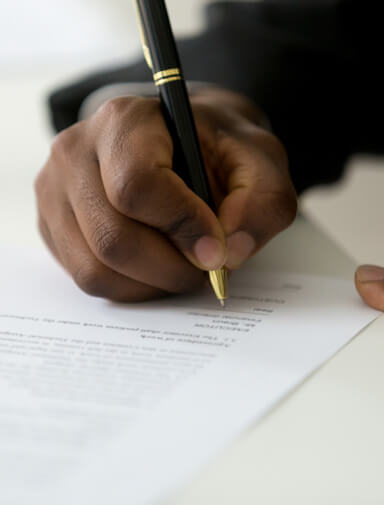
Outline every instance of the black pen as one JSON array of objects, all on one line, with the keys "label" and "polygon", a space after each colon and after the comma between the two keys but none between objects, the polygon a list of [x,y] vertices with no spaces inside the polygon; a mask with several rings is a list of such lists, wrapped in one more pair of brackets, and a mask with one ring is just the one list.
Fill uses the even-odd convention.
[{"label": "black pen", "polygon": [[[174,157],[173,164],[177,169],[177,173],[189,187],[195,193],[215,212],[215,205],[211,194],[200,148],[187,90],[176,45],[164,0],[135,0],[137,8],[145,58],[152,71],[155,84],[158,88],[165,120],[174,144]],[[224,307],[224,301],[227,297],[227,273],[225,267],[209,272],[210,282],[220,303]]]}]

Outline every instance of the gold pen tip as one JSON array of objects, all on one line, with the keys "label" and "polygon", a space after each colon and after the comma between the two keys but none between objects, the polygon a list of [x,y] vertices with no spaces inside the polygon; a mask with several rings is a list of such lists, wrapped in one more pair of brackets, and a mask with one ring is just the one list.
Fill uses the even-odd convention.
[{"label": "gold pen tip", "polygon": [[222,308],[226,307],[225,306],[225,300],[224,299],[220,299],[219,301]]},{"label": "gold pen tip", "polygon": [[210,271],[209,274],[210,281],[217,298],[222,306],[224,306],[224,301],[227,297],[227,272],[225,268],[221,268],[221,269]]}]

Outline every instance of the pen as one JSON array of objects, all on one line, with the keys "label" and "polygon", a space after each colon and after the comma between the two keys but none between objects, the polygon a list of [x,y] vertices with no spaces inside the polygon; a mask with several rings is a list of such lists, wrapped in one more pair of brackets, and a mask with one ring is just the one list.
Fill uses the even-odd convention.
[{"label": "pen", "polygon": [[[176,45],[164,0],[135,0],[139,22],[145,59],[153,74],[155,84],[159,91],[164,117],[174,144],[174,157],[173,164],[177,169],[177,173],[189,187],[193,191],[215,212],[215,205],[211,194],[200,148],[187,90]],[[224,266],[223,268],[209,272],[210,281],[216,295],[222,306],[227,296],[227,272]]]}]

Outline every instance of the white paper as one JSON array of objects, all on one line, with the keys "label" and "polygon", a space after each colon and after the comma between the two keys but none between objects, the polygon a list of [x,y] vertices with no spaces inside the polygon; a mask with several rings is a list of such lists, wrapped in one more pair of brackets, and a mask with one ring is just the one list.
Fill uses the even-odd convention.
[{"label": "white paper", "polygon": [[264,273],[256,271],[252,263],[232,276],[230,283],[231,297],[223,311],[209,289],[192,296],[175,297],[151,303],[124,305],[91,298],[80,292],[46,253],[24,254],[4,250],[0,255],[0,496],[1,505],[48,504],[84,505],[127,504],[143,505],[160,503],[236,437],[345,344],[363,327],[376,317],[377,313],[363,305],[350,282],[302,275]]}]

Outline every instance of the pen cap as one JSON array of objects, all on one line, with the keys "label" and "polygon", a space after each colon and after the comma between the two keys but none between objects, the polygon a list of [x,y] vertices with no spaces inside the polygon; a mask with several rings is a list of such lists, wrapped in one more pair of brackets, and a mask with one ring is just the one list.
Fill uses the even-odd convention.
[{"label": "pen cap", "polygon": [[137,4],[143,27],[147,43],[150,51],[153,69],[154,73],[173,68],[179,68],[181,71],[181,65],[172,31],[166,6],[164,0],[137,0]]}]

